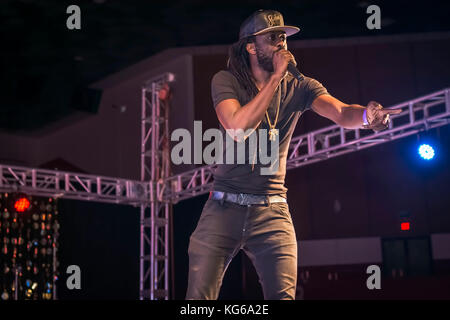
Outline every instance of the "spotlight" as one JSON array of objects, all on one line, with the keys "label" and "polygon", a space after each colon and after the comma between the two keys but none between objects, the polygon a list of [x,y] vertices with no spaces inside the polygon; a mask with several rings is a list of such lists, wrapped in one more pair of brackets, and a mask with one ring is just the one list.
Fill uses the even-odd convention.
[{"label": "spotlight", "polygon": [[421,157],[426,160],[432,160],[435,154],[433,147],[428,144],[421,144],[418,149],[418,152]]},{"label": "spotlight", "polygon": [[21,198],[17,200],[16,201],[14,205],[14,209],[15,208],[17,212],[23,212],[27,210],[30,206],[30,203],[28,199],[26,198]]},{"label": "spotlight", "polygon": [[12,203],[12,210],[18,213],[23,213],[30,209],[31,205],[31,202],[29,198],[26,194],[22,193],[18,193],[14,195],[13,195],[11,201],[12,199],[11,205]]}]

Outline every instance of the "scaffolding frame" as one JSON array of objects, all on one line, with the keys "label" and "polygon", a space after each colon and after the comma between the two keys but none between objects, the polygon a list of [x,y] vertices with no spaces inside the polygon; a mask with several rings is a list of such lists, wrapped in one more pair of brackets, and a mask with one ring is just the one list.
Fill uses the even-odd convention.
[{"label": "scaffolding frame", "polygon": [[[160,76],[149,80],[142,86],[141,149],[141,180],[137,181],[117,178],[41,169],[4,165],[0,164],[0,191],[21,191],[31,195],[44,196],[139,206],[141,214],[140,227],[140,299],[168,299],[169,265],[169,217],[172,205],[178,202],[204,194],[211,190],[213,179],[213,165],[204,166],[176,175],[170,175],[168,105],[159,101],[159,92],[163,84],[173,81],[173,74],[165,73]],[[399,115],[392,115],[388,129],[375,133],[371,130],[346,129],[333,125],[292,138],[289,148],[287,163],[288,170],[303,166],[399,139],[450,123],[450,87],[390,107],[403,109]]]},{"label": "scaffolding frame", "polygon": [[141,182],[148,182],[150,187],[149,204],[140,204],[140,300],[149,299],[153,300],[169,298],[169,216],[172,211],[171,199],[163,199],[162,195],[166,188],[167,184],[166,180],[170,174],[169,143],[169,103],[160,99],[160,91],[164,85],[174,80],[174,75],[170,73],[165,73],[145,82],[142,88],[141,111]]},{"label": "scaffolding frame", "polygon": [[93,175],[61,171],[0,164],[0,192],[23,192],[30,195],[44,197],[63,198],[77,200],[94,201],[106,203],[123,204],[132,205],[136,206],[147,202],[149,191],[149,185],[143,182],[125,179]]}]

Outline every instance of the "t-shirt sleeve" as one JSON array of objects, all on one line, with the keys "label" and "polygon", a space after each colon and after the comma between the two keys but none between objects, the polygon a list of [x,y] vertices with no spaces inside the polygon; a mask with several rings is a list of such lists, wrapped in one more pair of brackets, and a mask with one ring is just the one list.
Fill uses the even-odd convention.
[{"label": "t-shirt sleeve", "polygon": [[297,104],[297,110],[301,111],[305,111],[311,108],[311,106],[314,100],[321,95],[325,94],[329,94],[326,88],[318,81],[312,78],[305,76],[303,80],[299,83],[298,88],[296,94],[299,100]]},{"label": "t-shirt sleeve", "polygon": [[229,72],[225,71],[220,71],[213,76],[211,83],[211,92],[214,108],[222,101],[228,99],[235,99],[239,100],[236,91],[234,83],[236,80],[233,75]]}]

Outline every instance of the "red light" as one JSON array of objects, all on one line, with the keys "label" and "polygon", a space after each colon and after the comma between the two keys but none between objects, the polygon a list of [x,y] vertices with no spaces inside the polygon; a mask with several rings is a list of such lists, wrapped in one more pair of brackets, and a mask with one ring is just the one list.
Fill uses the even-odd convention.
[{"label": "red light", "polygon": [[15,202],[14,207],[15,208],[17,212],[23,212],[29,208],[30,207],[30,203],[28,199],[26,198],[20,198]]},{"label": "red light", "polygon": [[401,223],[401,229],[402,231],[409,230],[410,228],[410,223],[408,222],[405,222]]}]

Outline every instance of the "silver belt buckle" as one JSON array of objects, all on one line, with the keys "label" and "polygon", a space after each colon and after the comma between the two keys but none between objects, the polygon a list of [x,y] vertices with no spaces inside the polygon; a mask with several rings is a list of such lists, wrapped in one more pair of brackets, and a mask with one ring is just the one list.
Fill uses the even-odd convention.
[{"label": "silver belt buckle", "polygon": [[244,202],[245,197],[243,193],[239,193],[238,196],[238,202],[241,206],[242,204],[243,206]]}]

